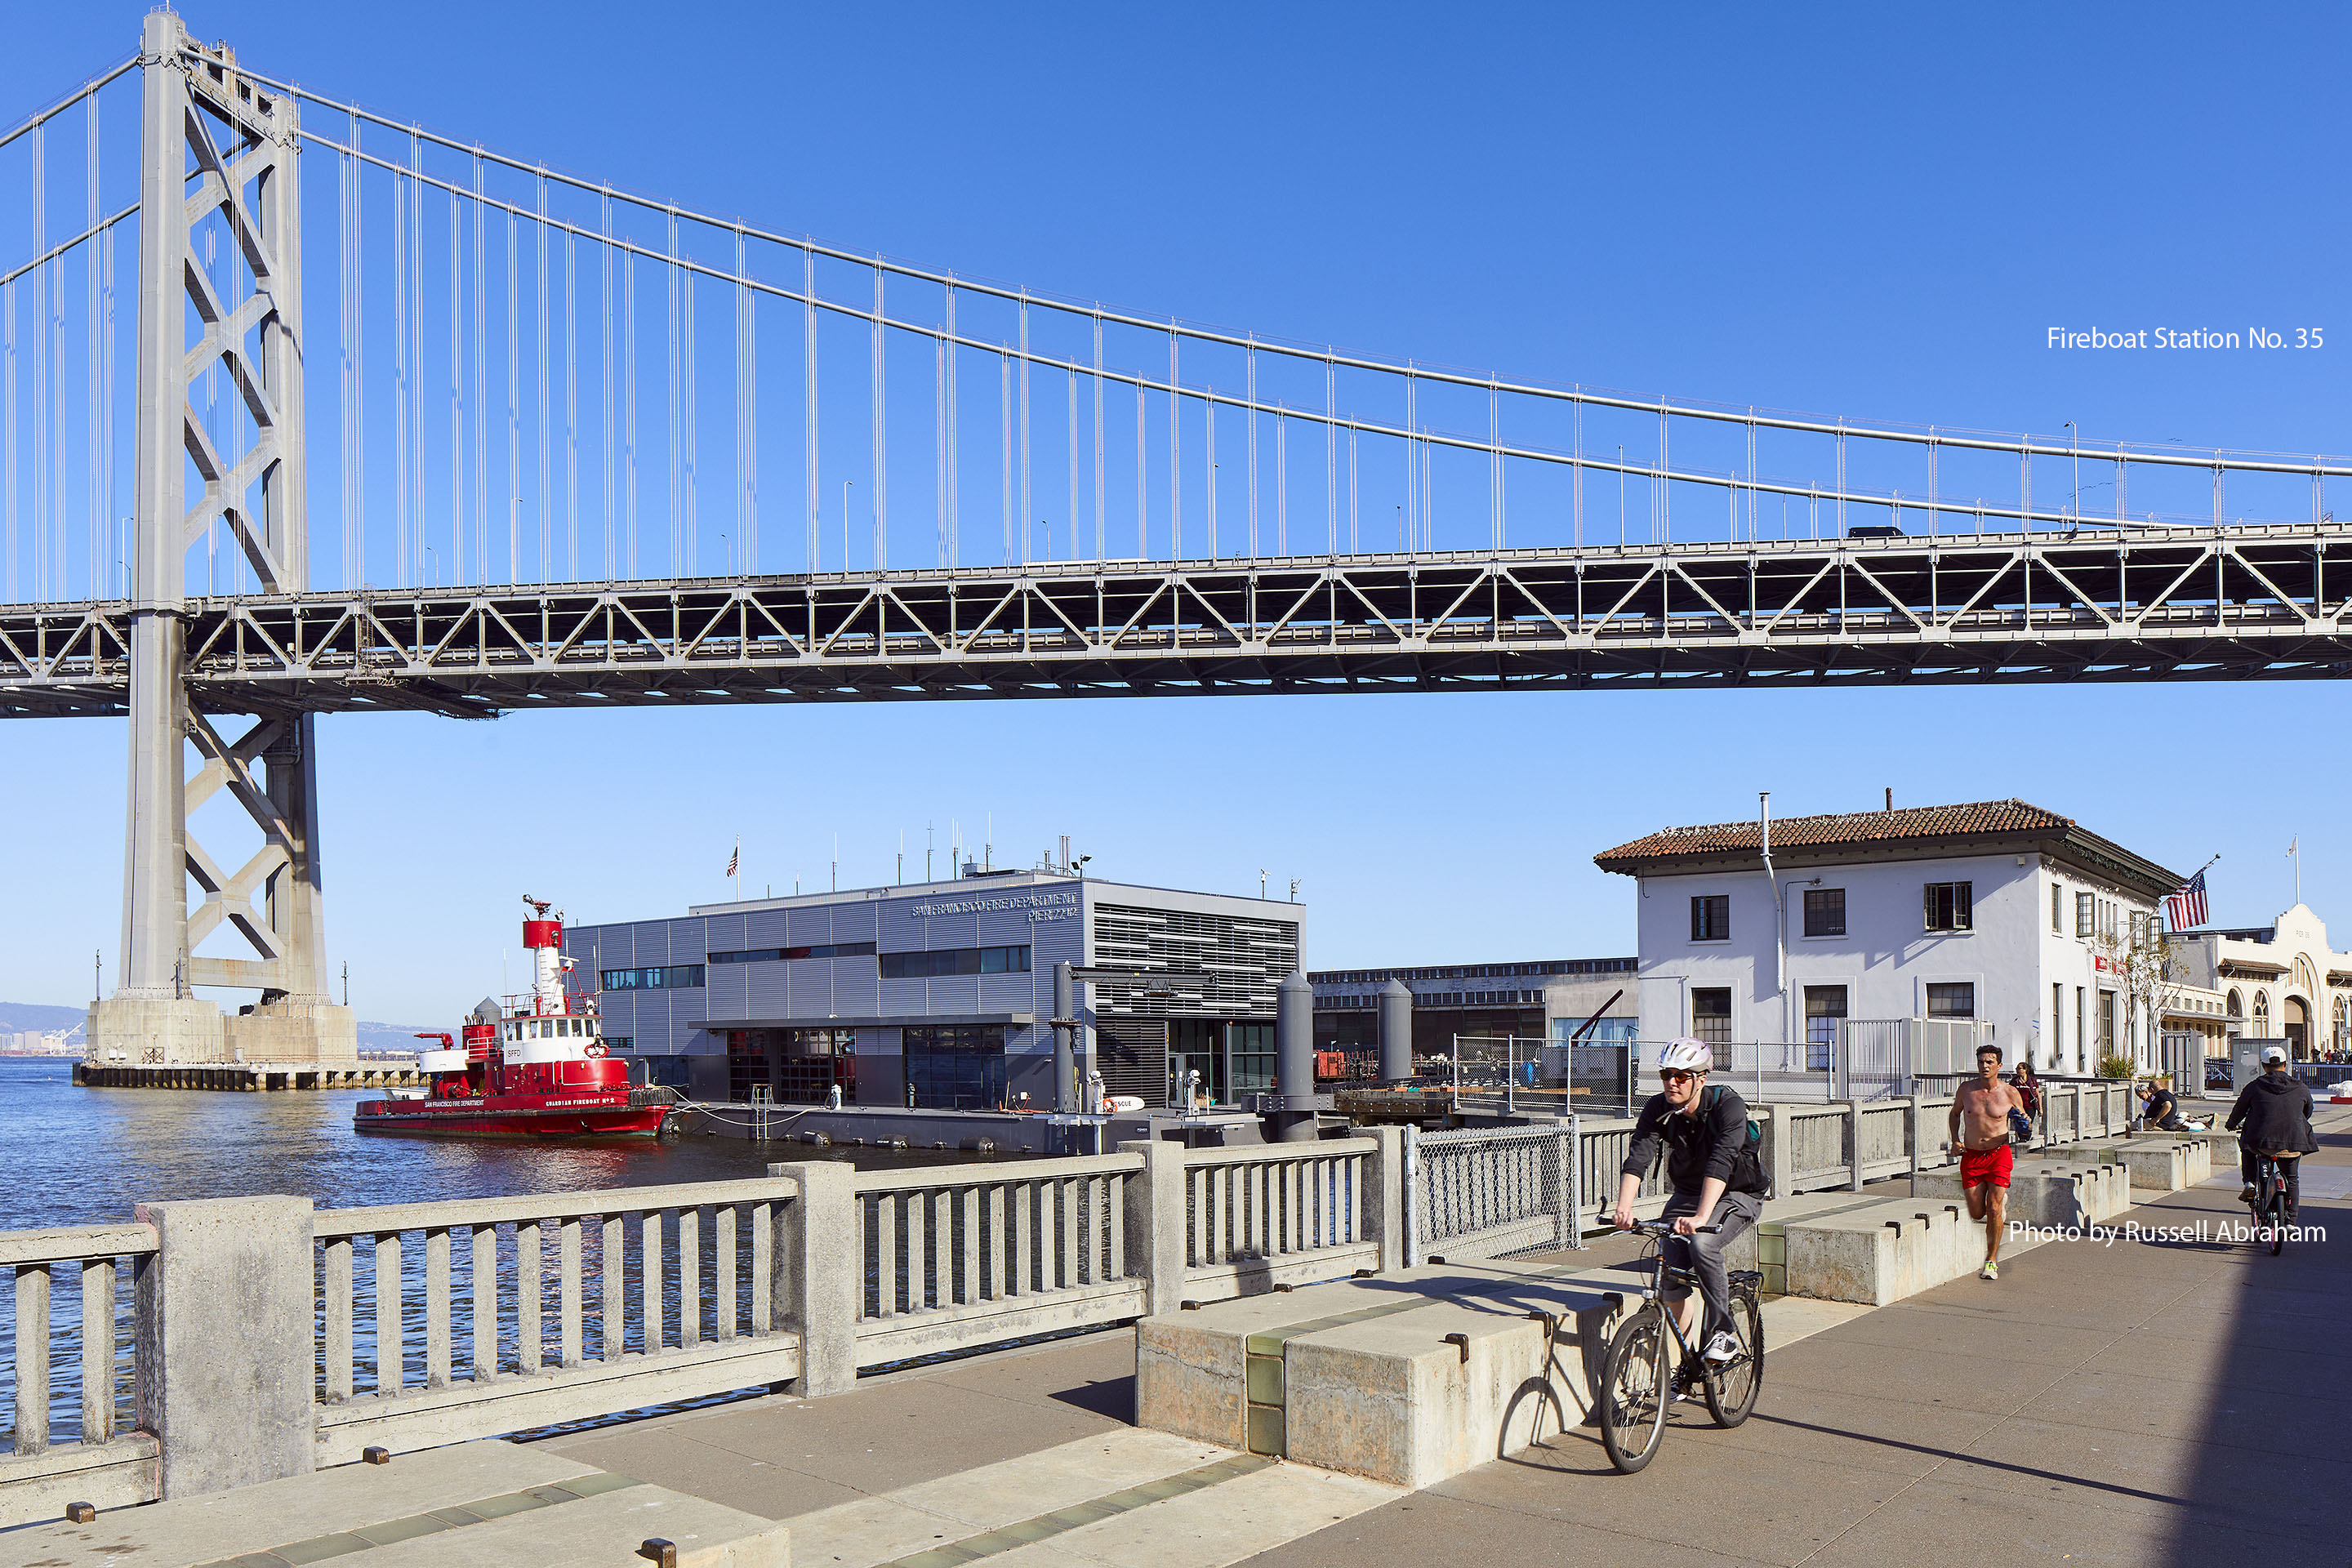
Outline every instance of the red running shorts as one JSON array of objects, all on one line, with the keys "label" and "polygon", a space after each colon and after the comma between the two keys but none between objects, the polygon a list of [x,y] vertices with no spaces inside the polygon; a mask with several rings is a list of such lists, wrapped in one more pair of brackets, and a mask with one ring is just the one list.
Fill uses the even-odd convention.
[{"label": "red running shorts", "polygon": [[1960,1180],[1964,1188],[1990,1184],[2006,1189],[2010,1186],[2013,1163],[2012,1148],[2005,1143],[1988,1150],[1979,1152],[1963,1150],[1960,1162]]}]

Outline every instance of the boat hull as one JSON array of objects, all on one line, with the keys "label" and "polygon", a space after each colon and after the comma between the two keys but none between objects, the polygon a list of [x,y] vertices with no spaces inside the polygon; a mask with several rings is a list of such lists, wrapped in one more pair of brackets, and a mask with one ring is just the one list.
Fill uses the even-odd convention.
[{"label": "boat hull", "polygon": [[358,1132],[411,1136],[478,1138],[543,1141],[555,1140],[657,1137],[674,1107],[665,1104],[635,1105],[625,1100],[559,1095],[553,1096],[498,1096],[470,1100],[373,1100],[360,1105],[352,1124]]}]

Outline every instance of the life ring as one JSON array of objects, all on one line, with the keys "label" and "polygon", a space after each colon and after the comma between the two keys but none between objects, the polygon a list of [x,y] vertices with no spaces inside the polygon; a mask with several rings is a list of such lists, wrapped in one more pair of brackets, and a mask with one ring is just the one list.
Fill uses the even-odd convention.
[{"label": "life ring", "polygon": [[600,1039],[590,1041],[584,1047],[584,1055],[593,1058],[604,1058],[607,1053],[607,1049],[604,1042]]}]

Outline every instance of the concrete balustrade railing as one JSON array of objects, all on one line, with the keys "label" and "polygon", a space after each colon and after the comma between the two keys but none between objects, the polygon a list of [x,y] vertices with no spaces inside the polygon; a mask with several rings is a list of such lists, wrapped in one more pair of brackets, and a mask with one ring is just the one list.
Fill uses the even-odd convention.
[{"label": "concrete balustrade railing", "polygon": [[[146,1224],[0,1233],[0,1266],[13,1276],[12,1363],[14,1448],[0,1458],[0,1526],[56,1514],[73,1500],[116,1507],[152,1500],[156,1494],[156,1442],[147,1432],[118,1430],[118,1398],[128,1317],[118,1288],[125,1264],[134,1269],[156,1251],[156,1232]],[[79,1417],[69,1439],[52,1430],[52,1412],[78,1393]],[[69,1269],[78,1273],[78,1290],[59,1300],[61,1278]]]},{"label": "concrete balustrade railing", "polygon": [[[800,1187],[789,1178],[319,1211],[310,1223],[318,1253],[316,1462],[345,1463],[372,1445],[404,1450],[798,1378],[800,1344],[788,1327],[792,1238],[785,1232]],[[366,1289],[354,1289],[363,1258]]]}]

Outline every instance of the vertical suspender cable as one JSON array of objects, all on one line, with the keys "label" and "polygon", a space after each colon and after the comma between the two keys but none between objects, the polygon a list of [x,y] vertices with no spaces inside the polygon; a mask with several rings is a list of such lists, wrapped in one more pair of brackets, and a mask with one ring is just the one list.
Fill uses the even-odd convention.
[{"label": "vertical suspender cable", "polygon": [[1350,555],[1358,553],[1360,543],[1358,446],[1358,431],[1356,426],[1350,423],[1348,443],[1348,532]]},{"label": "vertical suspender cable", "polygon": [[1208,558],[1213,562],[1217,557],[1218,548],[1216,507],[1218,488],[1214,423],[1215,402],[1204,382],[1203,410],[1204,426],[1205,517],[1208,542]]},{"label": "vertical suspender cable", "polygon": [[[339,442],[338,482],[340,520],[341,526],[340,566],[346,588],[356,588],[352,437],[352,286],[355,274],[352,230],[353,159],[348,152],[336,159],[338,207],[337,240]],[[10,345],[10,370],[13,387],[13,340]]]},{"label": "vertical suspender cable", "polygon": [[565,434],[564,479],[567,558],[566,581],[579,581],[577,453],[578,446],[576,258],[575,238],[568,228],[563,236]]},{"label": "vertical suspender cable", "polygon": [[945,333],[934,337],[935,467],[935,565],[944,567],[948,564],[947,535],[948,493],[948,455],[946,373],[949,351]]},{"label": "vertical suspender cable", "polygon": [[755,574],[759,569],[758,508],[757,330],[757,295],[749,288],[746,241],[741,228],[737,231],[740,308],[741,320],[739,362],[741,384],[739,446],[742,486],[738,531],[742,542],[740,571]]},{"label": "vertical suspender cable", "polygon": [[1013,438],[1013,396],[1010,359],[1000,349],[1001,510],[1003,532],[1003,563],[1009,565],[1015,562]]},{"label": "vertical suspender cable", "polygon": [[611,243],[611,197],[607,193],[600,199],[600,281],[601,331],[600,390],[603,417],[600,453],[602,470],[601,498],[603,513],[604,579],[609,582],[616,576],[614,543],[618,512],[614,501],[615,466],[614,461],[615,403],[614,379],[614,248]]},{"label": "vertical suspender cable", "polygon": [[1246,457],[1245,475],[1246,482],[1245,521],[1247,554],[1254,560],[1258,555],[1258,435],[1256,422],[1256,366],[1254,344],[1245,351]]},{"label": "vertical suspender cable", "polygon": [[1098,312],[1092,321],[1094,374],[1092,378],[1093,448],[1093,500],[1097,561],[1107,558],[1107,536],[1105,478],[1105,421],[1101,319]]},{"label": "vertical suspender cable", "polygon": [[886,271],[878,256],[873,267],[874,310],[872,328],[872,496],[873,565],[877,574],[887,566],[887,424],[885,296]]},{"label": "vertical suspender cable", "polygon": [[636,390],[638,336],[635,314],[635,257],[625,253],[619,258],[622,276],[623,405],[625,426],[623,440],[625,547],[625,576],[635,580],[639,574],[639,510],[637,395]]},{"label": "vertical suspender cable", "polygon": [[1170,467],[1170,518],[1172,561],[1181,561],[1181,478],[1180,337],[1172,322],[1169,333],[1170,363],[1169,375],[1171,446]]},{"label": "vertical suspender cable", "polygon": [[667,308],[667,450],[668,480],[667,500],[669,542],[668,573],[673,576],[687,575],[682,531],[682,411],[680,402],[680,355],[682,348],[680,300],[681,274],[675,261],[678,255],[677,218],[674,211],[667,216],[667,255],[672,259],[664,269]]},{"label": "vertical suspender cable", "polygon": [[1030,396],[1031,387],[1029,309],[1025,298],[1020,302],[1018,317],[1019,354],[1018,384],[1019,505],[1017,515],[1019,533],[1018,559],[1024,563],[1030,559],[1030,530],[1034,515],[1031,481]]},{"label": "vertical suspender cable", "polygon": [[1490,449],[1489,453],[1490,502],[1490,548],[1499,552],[1504,542],[1503,493],[1503,463],[1499,430],[1499,389],[1490,382]]},{"label": "vertical suspender cable", "polygon": [[[98,239],[101,250],[100,286],[103,296],[100,357],[102,384],[101,405],[103,409],[100,505],[104,527],[110,531],[119,526],[115,504],[116,468],[115,460],[116,407],[116,344],[115,236],[111,226]],[[116,535],[118,547],[100,564],[109,571],[110,593],[112,580],[110,561],[121,560],[127,578],[130,546],[128,540]],[[123,585],[124,597],[130,596],[127,580]]]},{"label": "vertical suspender cable", "polygon": [[682,312],[682,342],[680,345],[682,392],[680,417],[684,447],[680,475],[683,500],[686,558],[690,569],[698,574],[701,570],[698,549],[698,436],[696,303],[696,275],[681,266],[679,281]]},{"label": "vertical suspender cable", "polygon": [[945,384],[947,494],[947,566],[953,567],[960,563],[960,458],[958,376],[959,354],[956,340],[956,294],[951,283],[947,289],[945,304],[947,332]]},{"label": "vertical suspender cable", "polygon": [[411,522],[409,445],[410,375],[407,314],[410,290],[407,269],[407,193],[401,170],[392,172],[393,216],[393,308],[394,425],[394,585],[410,585],[409,538]]},{"label": "vertical suspender cable", "polygon": [[356,121],[352,125],[352,182],[349,262],[352,384],[352,446],[348,479],[352,499],[352,547],[351,574],[354,589],[367,586],[366,517],[368,498],[365,479],[366,434],[364,349],[367,320],[364,308],[364,203],[365,166],[358,158],[360,130]]},{"label": "vertical suspender cable", "polygon": [[5,539],[5,587],[8,603],[21,602],[18,572],[18,428],[16,313],[16,287],[13,280],[0,285],[0,537]]},{"label": "vertical suspender cable", "polygon": [[96,600],[105,598],[104,531],[106,524],[102,491],[102,457],[100,356],[100,310],[99,253],[100,194],[99,190],[100,141],[99,96],[94,90],[85,98],[87,205],[89,238],[85,241],[87,357],[85,462],[88,477],[87,517],[89,598]]},{"label": "vertical suspender cable", "polygon": [[449,354],[450,462],[450,549],[447,570],[451,585],[462,580],[464,570],[464,413],[461,384],[464,362],[463,303],[465,296],[461,258],[464,212],[459,195],[453,189],[449,194]]},{"label": "vertical suspender cable", "polygon": [[550,478],[551,420],[550,381],[550,300],[548,203],[548,183],[543,168],[536,174],[536,238],[535,339],[537,383],[534,408],[534,427],[537,465],[539,577],[541,583],[551,580],[552,505]]},{"label": "vertical suspender cable", "polygon": [[1327,553],[1336,554],[1338,535],[1337,485],[1336,378],[1336,363],[1327,357],[1326,365],[1326,406],[1323,426],[1326,437],[1326,486]]},{"label": "vertical suspender cable", "polygon": [[472,307],[473,363],[472,367],[473,485],[475,543],[474,583],[486,587],[491,581],[489,548],[492,533],[492,515],[488,502],[487,362],[489,350],[487,331],[486,208],[483,203],[483,163],[478,150],[473,154]]},{"label": "vertical suspender cable", "polygon": [[411,170],[409,186],[409,424],[411,443],[408,453],[412,573],[421,575],[424,557],[425,509],[424,491],[424,374],[425,302],[423,184],[421,163],[422,138],[413,130],[410,136]]},{"label": "vertical suspender cable", "polygon": [[509,207],[507,216],[506,254],[507,299],[506,303],[507,439],[508,496],[506,500],[509,547],[509,584],[520,584],[520,468],[519,412],[520,395],[519,289],[519,229],[517,216]]},{"label": "vertical suspender cable", "polygon": [[1147,395],[1143,378],[1139,374],[1134,386],[1136,434],[1135,444],[1137,553],[1139,559],[1148,559],[1147,428]]},{"label": "vertical suspender cable", "polygon": [[1417,428],[1417,380],[1409,359],[1405,373],[1405,425],[1404,453],[1407,463],[1403,520],[1406,539],[1400,541],[1400,549],[1412,548],[1420,532],[1419,499],[1420,487],[1418,470],[1421,454],[1413,433]]},{"label": "vertical suspender cable", "polygon": [[1074,371],[1066,374],[1067,411],[1067,462],[1069,484],[1067,521],[1069,559],[1076,560],[1080,557],[1078,521],[1080,515],[1080,459],[1078,406],[1078,376]]},{"label": "vertical suspender cable", "polygon": [[1580,548],[1583,519],[1584,468],[1582,460],[1584,402],[1580,396],[1573,404],[1573,421],[1574,425],[1572,481],[1572,539],[1576,547]]},{"label": "vertical suspender cable", "polygon": [[1276,421],[1276,472],[1277,555],[1287,556],[1286,531],[1287,485],[1286,480],[1286,421],[1278,405]]},{"label": "vertical suspender cable", "polygon": [[[34,598],[52,597],[47,485],[48,343],[48,268],[36,265],[34,301],[35,350],[32,424],[33,466],[32,496],[33,546],[32,562]],[[47,247],[45,122],[35,127],[31,135],[32,186],[31,248],[37,254]]]},{"label": "vertical suspender cable", "polygon": [[808,536],[807,569],[813,574],[820,569],[820,517],[817,384],[816,288],[814,248],[804,249],[804,387],[803,391],[804,438],[803,462]]}]

